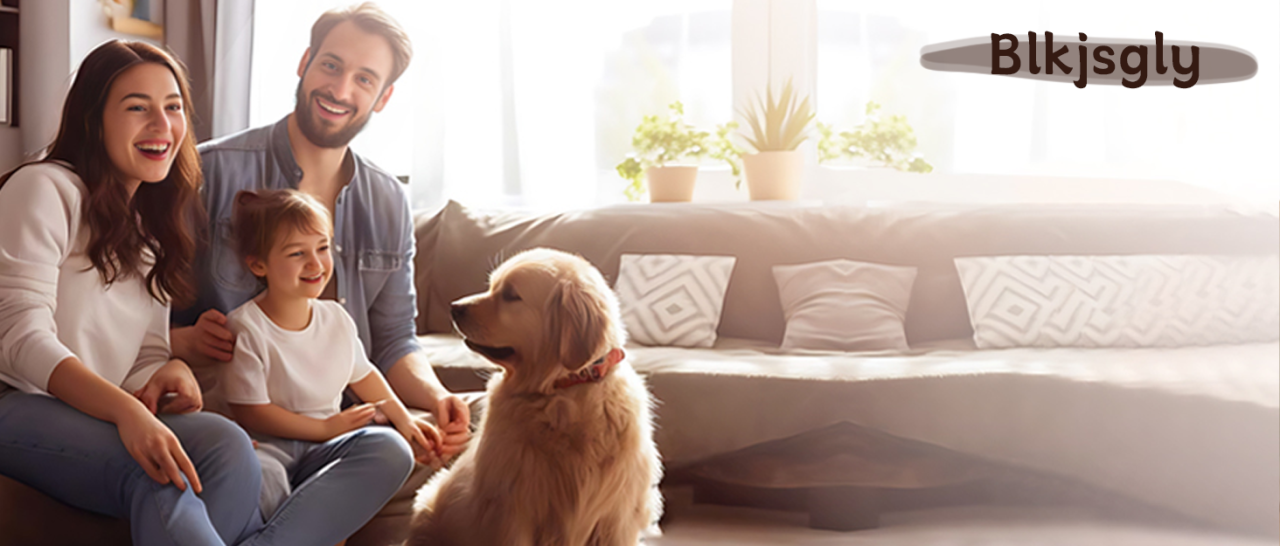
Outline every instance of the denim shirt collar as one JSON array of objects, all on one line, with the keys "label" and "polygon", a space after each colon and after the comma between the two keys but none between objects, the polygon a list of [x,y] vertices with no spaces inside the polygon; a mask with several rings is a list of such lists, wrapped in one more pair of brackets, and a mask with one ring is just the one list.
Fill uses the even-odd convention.
[{"label": "denim shirt collar", "polygon": [[[302,170],[298,165],[292,150],[288,126],[289,114],[282,118],[271,127],[268,160],[275,163],[276,170],[282,174],[289,189],[297,189],[304,174]],[[344,159],[345,164],[348,160],[353,164],[352,177],[344,187],[348,186],[361,179],[362,164],[348,146]],[[266,172],[271,172],[270,167]]]}]

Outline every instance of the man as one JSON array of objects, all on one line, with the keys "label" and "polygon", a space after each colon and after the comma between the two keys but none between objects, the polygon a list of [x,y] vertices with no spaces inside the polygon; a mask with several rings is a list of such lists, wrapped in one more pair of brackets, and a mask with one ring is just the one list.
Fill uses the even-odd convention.
[{"label": "man", "polygon": [[339,301],[354,319],[368,355],[406,405],[433,412],[442,435],[444,455],[457,454],[469,439],[469,406],[442,386],[415,339],[416,300],[412,271],[414,248],[412,218],[403,187],[396,179],[350,150],[348,145],[374,113],[382,110],[393,93],[395,80],[405,71],[412,55],[410,40],[400,25],[371,3],[328,11],[313,24],[310,45],[299,62],[295,111],[274,125],[251,129],[199,146],[205,176],[204,199],[209,215],[209,247],[198,262],[199,297],[194,306],[174,313],[171,336],[174,355],[207,368],[232,358],[235,340],[226,326],[225,314],[252,298],[261,288],[237,258],[231,245],[230,220],[235,193],[244,189],[293,188],[316,197],[331,211],[335,227],[332,251],[335,273],[323,296]]}]

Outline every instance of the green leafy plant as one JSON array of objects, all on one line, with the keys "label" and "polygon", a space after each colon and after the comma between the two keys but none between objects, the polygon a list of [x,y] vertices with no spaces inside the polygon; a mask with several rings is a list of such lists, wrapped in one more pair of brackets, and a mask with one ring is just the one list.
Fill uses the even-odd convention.
[{"label": "green leafy plant", "polygon": [[742,164],[741,160],[744,150],[733,142],[732,137],[740,125],[735,121],[731,121],[717,126],[716,133],[712,138],[709,155],[712,159],[723,161],[730,166],[735,182],[735,189],[740,188],[742,180]]},{"label": "green leafy plant", "polygon": [[818,158],[820,163],[841,159],[866,158],[889,167],[908,172],[927,173],[934,169],[915,150],[917,143],[913,130],[903,115],[895,115],[884,118],[876,114],[881,106],[873,101],[866,106],[867,120],[852,131],[836,132],[832,126],[819,122],[817,128],[820,135],[818,146]]},{"label": "green leafy plant", "polygon": [[744,137],[748,144],[757,152],[795,150],[808,136],[809,126],[815,116],[808,97],[800,99],[794,91],[792,81],[788,80],[776,102],[771,88],[766,89],[766,98],[762,100],[757,94],[756,102],[749,111],[738,109],[738,115],[747,121],[752,134]]},{"label": "green leafy plant", "polygon": [[637,128],[632,140],[633,151],[616,168],[619,175],[631,182],[625,191],[628,200],[638,201],[644,192],[643,178],[645,170],[651,167],[659,167],[680,160],[698,160],[710,154],[710,133],[698,130],[684,120],[683,103],[676,101],[669,105],[670,115],[665,121],[656,115],[645,116]]}]

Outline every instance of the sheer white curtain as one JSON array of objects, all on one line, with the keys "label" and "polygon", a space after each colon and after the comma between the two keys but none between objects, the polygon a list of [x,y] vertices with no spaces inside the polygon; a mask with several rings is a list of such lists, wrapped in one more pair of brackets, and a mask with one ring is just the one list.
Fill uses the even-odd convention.
[{"label": "sheer white curtain", "polygon": [[418,66],[419,81],[426,82],[422,98],[425,106],[415,117],[421,136],[416,151],[435,151],[414,156],[413,183],[416,205],[432,209],[447,199],[479,204],[520,206],[539,209],[584,207],[621,200],[623,183],[612,170],[630,146],[631,132],[645,114],[664,112],[669,101],[684,100],[692,120],[705,127],[730,120],[729,0],[636,2],[483,0],[464,3],[427,3],[418,8],[417,16],[431,26],[425,32],[430,59]]}]

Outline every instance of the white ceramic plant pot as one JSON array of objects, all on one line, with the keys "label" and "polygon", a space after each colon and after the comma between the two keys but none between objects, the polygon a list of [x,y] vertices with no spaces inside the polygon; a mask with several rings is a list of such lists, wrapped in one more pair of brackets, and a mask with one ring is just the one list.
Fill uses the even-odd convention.
[{"label": "white ceramic plant pot", "polygon": [[698,169],[698,166],[663,166],[661,167],[650,167],[646,171],[650,202],[691,202]]},{"label": "white ceramic plant pot", "polygon": [[800,182],[803,176],[804,160],[802,152],[798,150],[791,151],[770,151],[743,155],[743,166],[751,200],[794,200],[798,198]]}]

